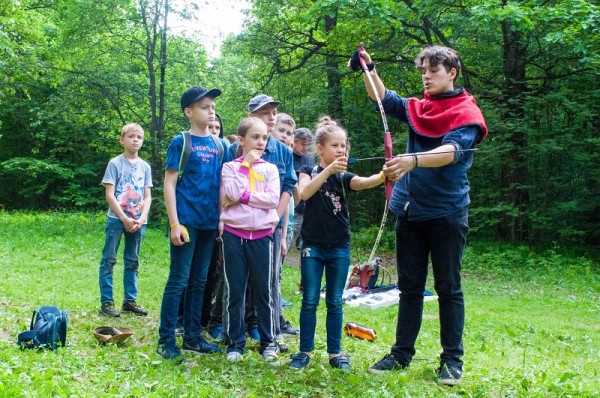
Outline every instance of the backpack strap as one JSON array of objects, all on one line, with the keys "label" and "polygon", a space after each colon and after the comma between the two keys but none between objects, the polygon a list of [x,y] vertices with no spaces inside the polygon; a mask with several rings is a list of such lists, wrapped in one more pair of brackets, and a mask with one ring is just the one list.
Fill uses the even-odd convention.
[{"label": "backpack strap", "polygon": [[36,332],[33,330],[28,330],[22,332],[18,334],[18,340],[17,344],[22,347],[24,348],[31,347],[31,348],[39,345],[40,344],[36,337]]},{"label": "backpack strap", "polygon": [[[189,131],[185,131],[181,133],[183,138],[183,147],[181,153],[178,171],[178,180],[180,180],[185,170],[190,157],[192,152],[192,140],[191,135]],[[219,137],[212,134],[210,135],[218,149],[219,154],[220,158],[220,162],[222,165],[224,158],[224,147],[222,142]]]},{"label": "backpack strap", "polygon": [[217,136],[213,134],[210,134],[210,135],[218,149],[220,157],[220,161],[222,165],[224,158],[224,149],[223,144],[220,138]]},{"label": "backpack strap", "polygon": [[181,133],[183,138],[183,144],[180,159],[178,170],[178,181],[181,179],[186,167],[192,152],[192,142],[191,135],[188,130]]}]

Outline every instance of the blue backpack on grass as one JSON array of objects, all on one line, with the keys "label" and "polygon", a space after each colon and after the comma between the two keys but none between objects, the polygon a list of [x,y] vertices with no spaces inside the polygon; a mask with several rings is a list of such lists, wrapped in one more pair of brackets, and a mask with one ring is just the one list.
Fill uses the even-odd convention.
[{"label": "blue backpack on grass", "polygon": [[45,348],[52,350],[56,349],[60,345],[64,347],[66,344],[66,340],[68,320],[67,312],[59,309],[53,306],[43,306],[33,312],[30,329],[19,334],[18,337],[18,344],[22,349]]}]

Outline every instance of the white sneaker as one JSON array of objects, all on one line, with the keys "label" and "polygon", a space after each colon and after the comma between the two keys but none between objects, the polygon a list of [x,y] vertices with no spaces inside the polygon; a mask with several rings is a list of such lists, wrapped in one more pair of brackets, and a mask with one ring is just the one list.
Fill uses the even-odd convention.
[{"label": "white sneaker", "polygon": [[232,362],[237,362],[242,360],[243,359],[243,355],[240,353],[236,351],[230,351],[232,352],[228,352],[226,356],[227,361]]},{"label": "white sneaker", "polygon": [[276,344],[272,343],[265,348],[262,354],[262,356],[266,363],[270,366],[278,366],[279,364],[278,352],[279,350]]}]

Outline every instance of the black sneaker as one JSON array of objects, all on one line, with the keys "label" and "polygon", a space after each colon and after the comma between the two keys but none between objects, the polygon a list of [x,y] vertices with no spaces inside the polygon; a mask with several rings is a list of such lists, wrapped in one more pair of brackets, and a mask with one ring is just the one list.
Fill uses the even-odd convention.
[{"label": "black sneaker", "polygon": [[120,313],[116,309],[113,302],[105,302],[107,303],[102,303],[100,310],[100,314],[111,317],[120,317]]},{"label": "black sneaker", "polygon": [[299,353],[290,356],[291,362],[290,360],[289,366],[294,369],[298,370],[303,369],[309,364],[310,360],[310,356],[304,353]]},{"label": "black sneaker", "polygon": [[299,330],[293,327],[289,321],[286,320],[282,322],[280,326],[281,332],[284,336],[292,336],[297,335],[299,334]]},{"label": "black sneaker", "polygon": [[407,368],[408,364],[403,363],[393,354],[388,354],[379,361],[368,369],[369,372],[375,374],[382,374],[389,371],[396,370],[402,370]]},{"label": "black sneaker", "polygon": [[438,369],[439,374],[438,379],[439,383],[445,385],[454,386],[460,384],[462,376],[462,370],[458,366],[454,366],[446,364],[444,364]]},{"label": "black sneaker", "polygon": [[329,363],[331,367],[339,369],[346,371],[350,371],[351,369],[350,362],[348,356],[344,355],[339,355],[329,359]]},{"label": "black sneaker", "polygon": [[143,316],[149,315],[148,314],[148,312],[135,301],[130,301],[132,302],[123,302],[122,306],[121,313],[132,313],[136,315]]},{"label": "black sneaker", "polygon": [[182,345],[182,350],[187,351],[194,353],[202,353],[207,354],[220,352],[222,351],[220,347],[211,344],[202,338],[200,338],[195,344],[191,344],[184,341]]},{"label": "black sneaker", "polygon": [[176,363],[182,363],[186,361],[179,349],[176,345],[170,346],[163,344],[159,344],[157,348],[157,353],[165,359],[172,360]]}]

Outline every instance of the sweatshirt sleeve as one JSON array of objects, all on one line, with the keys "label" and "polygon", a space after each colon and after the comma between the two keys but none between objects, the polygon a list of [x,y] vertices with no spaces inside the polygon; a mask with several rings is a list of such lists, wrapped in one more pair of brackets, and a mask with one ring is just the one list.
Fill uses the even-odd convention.
[{"label": "sweatshirt sleeve", "polygon": [[249,192],[249,176],[250,170],[246,167],[234,162],[229,162],[223,165],[221,190],[223,195],[234,201],[238,201],[256,208],[267,209],[276,208],[279,200],[279,177],[278,172],[275,166],[267,163],[268,167],[267,180],[264,192]]}]

